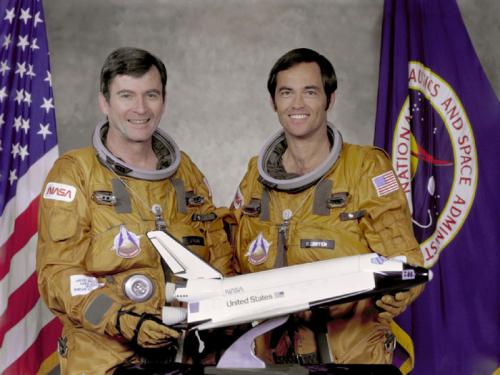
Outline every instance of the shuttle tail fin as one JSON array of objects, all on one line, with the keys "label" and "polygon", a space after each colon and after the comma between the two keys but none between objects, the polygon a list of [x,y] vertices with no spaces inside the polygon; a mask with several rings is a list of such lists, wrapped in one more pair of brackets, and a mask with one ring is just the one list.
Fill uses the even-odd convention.
[{"label": "shuttle tail fin", "polygon": [[176,276],[186,279],[221,279],[223,278],[222,274],[208,264],[188,249],[171,235],[169,233],[162,231],[151,231],[146,234],[162,258]]}]

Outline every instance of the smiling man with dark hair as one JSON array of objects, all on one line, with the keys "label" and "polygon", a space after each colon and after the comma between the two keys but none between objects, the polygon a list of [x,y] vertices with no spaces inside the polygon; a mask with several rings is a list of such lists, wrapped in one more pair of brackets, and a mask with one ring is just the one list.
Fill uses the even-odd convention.
[{"label": "smiling man with dark hair", "polygon": [[[391,162],[382,150],[369,146],[354,145],[343,142],[341,134],[327,119],[328,112],[334,107],[337,82],[333,66],[325,57],[310,49],[300,48],[286,53],[276,63],[269,74],[268,87],[272,105],[282,129],[268,140],[257,157],[250,159],[247,172],[240,184],[233,203],[233,209],[238,225],[234,232],[234,240],[239,268],[242,273],[256,272],[284,266],[372,252],[388,257],[406,256],[409,262],[419,265],[424,262],[413,234],[411,219],[405,196],[392,169]],[[366,299],[299,314],[271,333],[257,339],[256,353],[269,363],[391,363],[393,350],[396,342],[390,323],[419,294],[421,286],[408,291],[384,296],[380,299]]]},{"label": "smiling man with dark hair", "polygon": [[59,356],[62,372],[66,374],[109,374],[122,364],[159,363],[172,361],[178,345],[179,332],[163,324],[162,310],[165,303],[165,284],[167,279],[158,254],[145,235],[149,231],[166,229],[202,258],[224,273],[230,272],[232,252],[225,233],[222,220],[228,211],[214,208],[206,179],[185,153],[181,152],[171,137],[158,128],[165,109],[167,72],[162,62],[147,51],[128,47],[115,50],[107,58],[102,69],[99,107],[108,120],[96,127],[93,138],[93,146],[69,152],[58,159],[49,174],[43,189],[40,205],[39,236],[37,259],[38,284],[41,294],[51,311],[59,317],[64,327],[59,343]]}]

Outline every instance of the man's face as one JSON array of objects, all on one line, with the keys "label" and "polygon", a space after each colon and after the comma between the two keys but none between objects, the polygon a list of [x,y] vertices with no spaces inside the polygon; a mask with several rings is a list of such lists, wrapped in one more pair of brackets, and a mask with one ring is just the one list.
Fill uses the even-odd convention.
[{"label": "man's face", "polygon": [[123,142],[145,142],[150,140],[160,121],[164,110],[165,104],[162,94],[162,85],[160,75],[156,67],[151,67],[145,74],[139,77],[135,77],[127,75],[118,75],[111,82],[109,89],[109,101],[100,92],[99,99],[99,103],[101,110],[109,119],[108,141],[111,137]]},{"label": "man's face", "polygon": [[[327,100],[322,81],[320,67],[315,63],[301,63],[278,73],[274,104],[274,108],[287,137],[302,139],[307,139],[317,132],[321,127],[326,127],[327,114],[327,110],[326,106]],[[335,97],[332,93],[330,109],[333,105]]]}]

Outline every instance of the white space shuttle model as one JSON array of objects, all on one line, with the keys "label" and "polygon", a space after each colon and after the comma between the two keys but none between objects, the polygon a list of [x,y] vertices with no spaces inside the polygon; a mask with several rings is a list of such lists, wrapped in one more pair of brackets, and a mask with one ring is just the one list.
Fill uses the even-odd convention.
[{"label": "white space shuttle model", "polygon": [[164,308],[163,319],[166,324],[173,325],[187,320],[189,329],[202,330],[221,327],[284,316],[320,306],[336,304],[407,289],[431,280],[432,272],[426,268],[406,264],[404,257],[400,257],[388,259],[373,253],[320,261],[230,277],[225,277],[186,248],[172,236],[162,231],[150,231],[147,235],[161,256],[176,276],[185,279],[186,283],[174,284],[167,284],[167,301],[175,300],[187,303],[187,309],[168,306]]}]

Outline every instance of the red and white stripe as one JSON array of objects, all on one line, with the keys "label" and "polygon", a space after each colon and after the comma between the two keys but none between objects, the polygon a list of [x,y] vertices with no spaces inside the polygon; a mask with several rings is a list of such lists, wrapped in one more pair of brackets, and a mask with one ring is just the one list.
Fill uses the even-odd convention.
[{"label": "red and white stripe", "polygon": [[46,176],[58,156],[58,148],[54,147],[39,160],[32,165],[28,172],[17,181],[17,192],[15,197],[9,201],[0,220],[0,374],[35,374],[40,369],[40,358],[45,358],[51,355],[56,348],[56,342],[61,330],[60,323],[48,309],[40,298],[37,286],[37,277],[35,271],[39,195]]}]

